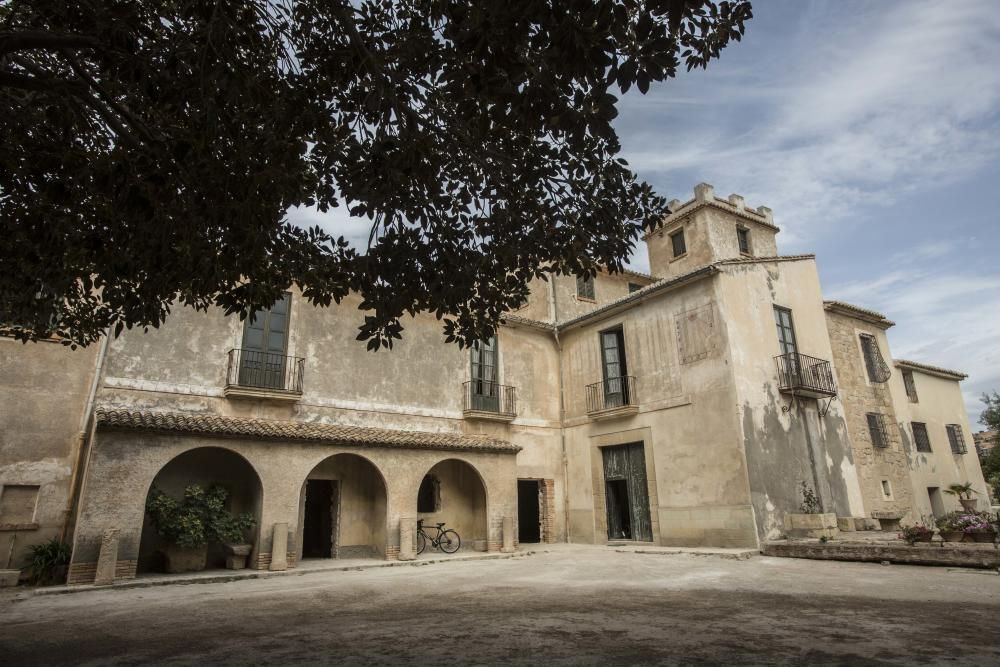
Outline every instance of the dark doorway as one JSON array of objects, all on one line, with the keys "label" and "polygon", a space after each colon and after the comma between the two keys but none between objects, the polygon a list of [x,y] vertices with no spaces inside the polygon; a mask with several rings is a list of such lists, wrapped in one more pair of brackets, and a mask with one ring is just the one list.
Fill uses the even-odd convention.
[{"label": "dark doorway", "polygon": [[330,558],[334,556],[333,551],[334,523],[335,517],[333,512],[336,481],[307,479],[303,532],[303,558]]},{"label": "dark doorway", "polygon": [[607,480],[606,487],[608,526],[608,539],[633,539],[632,531],[630,506],[627,480],[623,479]]},{"label": "dark doorway", "polygon": [[644,541],[652,541],[653,537],[650,515],[643,442],[602,448],[604,470],[608,536],[608,540],[625,539]]},{"label": "dark doorway", "polygon": [[541,542],[540,517],[540,493],[538,480],[518,480],[518,542],[523,543],[537,543]]}]

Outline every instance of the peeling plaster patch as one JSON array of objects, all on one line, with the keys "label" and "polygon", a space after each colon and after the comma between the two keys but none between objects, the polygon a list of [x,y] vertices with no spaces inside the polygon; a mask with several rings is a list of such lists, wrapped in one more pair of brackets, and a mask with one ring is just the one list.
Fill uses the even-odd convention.
[{"label": "peeling plaster patch", "polygon": [[0,467],[0,484],[28,483],[43,485],[63,480],[71,475],[71,467],[63,459],[50,458],[39,461],[22,461]]}]

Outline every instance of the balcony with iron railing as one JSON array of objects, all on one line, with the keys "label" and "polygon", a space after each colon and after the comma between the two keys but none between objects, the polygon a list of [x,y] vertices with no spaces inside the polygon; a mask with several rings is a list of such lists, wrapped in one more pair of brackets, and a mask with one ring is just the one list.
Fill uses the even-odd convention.
[{"label": "balcony with iron railing", "polygon": [[476,379],[463,383],[463,413],[466,418],[510,422],[516,417],[517,399],[515,387],[504,385],[491,381]]},{"label": "balcony with iron railing", "polygon": [[636,414],[638,410],[638,403],[635,388],[635,376],[621,376],[606,379],[586,386],[586,393],[587,413],[590,418],[596,420],[609,419]]},{"label": "balcony with iron railing", "polygon": [[304,358],[288,356],[254,350],[236,348],[229,350],[224,395],[228,397],[259,398],[269,398],[279,400],[298,400],[302,395],[304,363]]},{"label": "balcony with iron railing", "polygon": [[824,398],[837,396],[837,389],[830,362],[799,353],[789,353],[775,357],[778,372],[779,384],[779,390],[784,393],[789,393],[799,396],[815,398]]}]

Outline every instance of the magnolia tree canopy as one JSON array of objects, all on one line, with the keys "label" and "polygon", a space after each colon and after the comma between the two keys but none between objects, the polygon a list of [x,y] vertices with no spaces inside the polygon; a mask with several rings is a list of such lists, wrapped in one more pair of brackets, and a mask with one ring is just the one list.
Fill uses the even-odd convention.
[{"label": "magnolia tree canopy", "polygon": [[[321,0],[8,0],[0,5],[0,312],[8,332],[26,340],[57,334],[73,345],[87,345],[110,329],[159,326],[177,304],[204,309],[214,305],[241,316],[272,302],[294,283],[314,305],[328,305],[355,291],[363,298],[358,337],[375,349],[401,336],[403,315],[430,311],[443,320],[444,335],[461,343],[480,337],[526,297],[528,280],[554,273],[592,273],[599,264],[619,271],[643,230],[663,218],[665,203],[619,159],[620,145],[612,126],[619,95],[673,77],[679,69],[703,68],[733,40],[739,40],[752,13],[749,1],[658,0],[353,1]],[[288,209],[305,205],[324,211],[343,205],[370,234],[364,247],[289,223]]]}]

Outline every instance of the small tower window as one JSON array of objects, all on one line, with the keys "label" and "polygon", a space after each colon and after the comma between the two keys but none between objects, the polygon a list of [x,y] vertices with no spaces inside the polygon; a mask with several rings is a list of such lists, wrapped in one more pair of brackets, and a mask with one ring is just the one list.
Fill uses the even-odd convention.
[{"label": "small tower window", "polygon": [[671,245],[673,257],[680,257],[686,253],[686,245],[684,231],[682,228],[670,234]]},{"label": "small tower window", "polygon": [[740,254],[751,255],[750,231],[747,227],[737,227],[737,236]]}]

